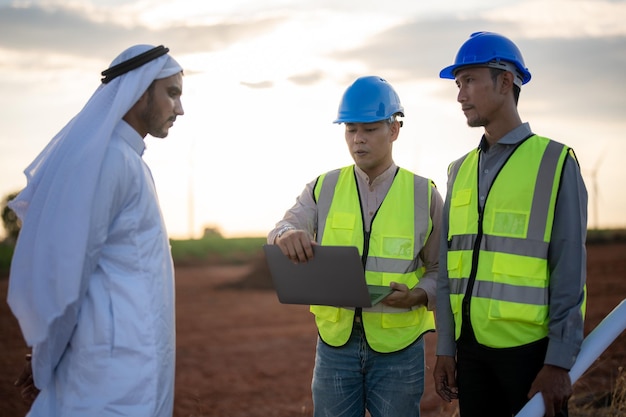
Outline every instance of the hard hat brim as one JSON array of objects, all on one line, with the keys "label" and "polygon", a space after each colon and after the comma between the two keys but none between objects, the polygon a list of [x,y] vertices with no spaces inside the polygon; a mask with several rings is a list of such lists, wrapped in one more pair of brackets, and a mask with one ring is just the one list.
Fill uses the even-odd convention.
[{"label": "hard hat brim", "polygon": [[455,79],[454,73],[458,67],[461,67],[458,65],[451,65],[447,67],[446,67],[440,71],[439,76],[440,78],[445,79]]},{"label": "hard hat brim", "polygon": [[[455,79],[455,74],[459,69],[464,68],[475,67],[498,68],[497,66],[489,65],[489,62],[482,62],[480,63],[456,64],[446,67],[440,71],[439,77],[443,79]],[[531,75],[529,71],[524,68],[523,70],[516,66],[517,70],[517,74],[513,75],[519,75],[522,81],[522,85],[527,83],[531,80]]]},{"label": "hard hat brim", "polygon": [[343,116],[338,118],[333,121],[334,124],[349,123],[373,123],[386,120],[396,115],[400,117],[404,117],[403,111],[399,111],[387,117],[381,118],[379,116],[365,117],[367,116],[357,117]]}]

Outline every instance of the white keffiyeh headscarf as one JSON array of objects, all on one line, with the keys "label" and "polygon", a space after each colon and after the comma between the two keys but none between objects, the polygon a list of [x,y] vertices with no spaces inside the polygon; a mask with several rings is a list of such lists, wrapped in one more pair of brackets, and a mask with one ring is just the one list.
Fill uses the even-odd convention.
[{"label": "white keffiyeh headscarf", "polygon": [[[97,261],[89,254],[88,243],[93,199],[102,162],[114,128],[148,88],[154,80],[170,77],[182,71],[180,65],[166,53],[99,86],[83,108],[49,143],[24,172],[27,178],[27,186],[9,205],[23,222],[11,266],[8,302],[19,323],[27,344],[36,348],[40,357],[33,356],[33,369],[39,369],[36,381],[39,387],[46,384],[62,352],[56,352],[57,348],[46,348],[48,338],[55,332],[71,334],[72,328],[66,328],[68,323],[74,323],[79,308],[78,303],[86,290],[86,279],[94,269]],[[125,50],[111,63],[112,67],[153,49],[152,45],[136,45]],[[48,364],[43,371],[34,361]]]}]

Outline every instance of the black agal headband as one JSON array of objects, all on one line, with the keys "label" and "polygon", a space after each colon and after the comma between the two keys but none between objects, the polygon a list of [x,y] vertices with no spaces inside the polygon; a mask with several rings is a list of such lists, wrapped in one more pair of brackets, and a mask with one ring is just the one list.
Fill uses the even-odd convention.
[{"label": "black agal headband", "polygon": [[169,49],[161,45],[160,45],[145,52],[102,71],[101,75],[104,77],[101,80],[105,85],[115,78],[139,67],[169,52]]}]

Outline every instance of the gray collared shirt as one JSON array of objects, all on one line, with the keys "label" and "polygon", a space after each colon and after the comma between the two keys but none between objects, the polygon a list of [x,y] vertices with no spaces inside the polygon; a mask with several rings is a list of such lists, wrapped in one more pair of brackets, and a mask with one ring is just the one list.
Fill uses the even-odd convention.
[{"label": "gray collared shirt", "polygon": [[[581,312],[583,300],[583,290],[586,279],[586,251],[585,246],[587,223],[587,194],[578,163],[570,154],[565,160],[556,204],[551,241],[549,247],[548,262],[550,271],[549,328],[548,333],[549,343],[544,363],[570,369],[578,354],[583,337],[583,318]],[[437,330],[438,336],[437,355],[455,356],[456,349],[454,327],[454,320],[450,307],[449,295],[450,291],[447,272],[447,240],[449,221],[449,202],[451,185],[449,183],[442,218],[442,232],[437,289]],[[500,139],[495,145],[489,146],[483,135],[480,143],[479,176],[478,182],[480,208],[484,207],[487,195],[496,175],[509,158],[518,143],[533,134],[528,123],[523,123]]]}]

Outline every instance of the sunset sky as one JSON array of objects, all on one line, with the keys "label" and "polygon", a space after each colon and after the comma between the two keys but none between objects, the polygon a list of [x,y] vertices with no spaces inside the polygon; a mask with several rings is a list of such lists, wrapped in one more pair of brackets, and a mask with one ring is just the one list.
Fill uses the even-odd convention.
[{"label": "sunset sky", "polygon": [[457,90],[453,81],[438,79],[439,70],[452,63],[459,48],[472,32],[485,30],[503,33],[519,45],[533,79],[522,88],[519,106],[521,118],[529,122],[534,132],[570,145],[577,153],[589,193],[589,227],[626,227],[626,135],[626,1],[541,0],[444,2],[347,0],[250,0],[208,1],[182,0],[0,1],[0,198],[25,186],[24,169],[55,134],[80,110],[100,82],[100,74],[117,54],[135,43],[163,44],[185,69],[183,103],[185,115],[177,120],[167,139],[147,138],[144,158],[152,169],[169,233],[174,238],[200,237],[204,227],[217,227],[227,236],[264,236],[291,206],[307,182],[326,171],[353,163],[343,139],[343,126],[332,124],[343,91],[356,77],[379,74],[395,87],[405,108],[404,126],[394,147],[395,163],[434,181],[445,196],[447,165],[477,145],[483,129],[468,127],[456,99]]}]

